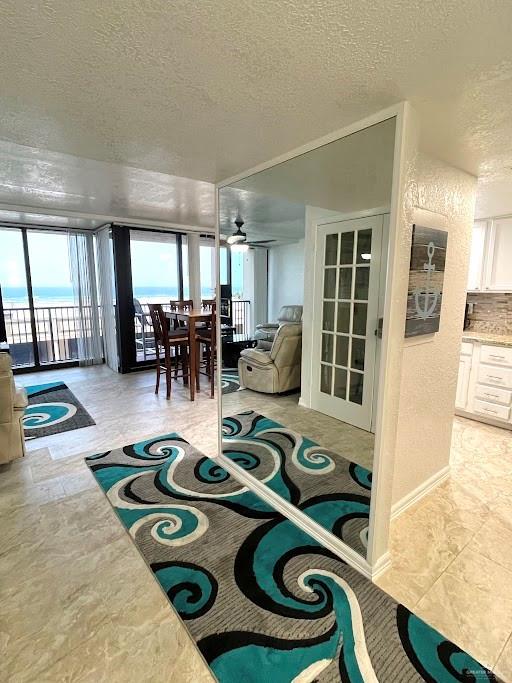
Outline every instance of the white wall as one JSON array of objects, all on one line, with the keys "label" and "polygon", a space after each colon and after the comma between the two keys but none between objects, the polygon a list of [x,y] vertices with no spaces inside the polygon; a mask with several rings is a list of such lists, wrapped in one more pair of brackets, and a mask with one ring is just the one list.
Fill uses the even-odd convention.
[{"label": "white wall", "polygon": [[[372,501],[375,524],[369,535],[369,562],[375,565],[388,551],[389,523],[392,506],[398,504],[448,465],[466,290],[466,283],[476,188],[475,178],[439,160],[428,157],[419,148],[420,123],[414,110],[406,104],[404,108],[404,134],[397,139],[398,168],[395,180],[396,204],[392,207],[381,375],[376,447],[379,459],[375,462]],[[406,340],[404,336],[412,228],[414,222],[444,229],[449,232],[440,329],[437,334],[419,339]]]},{"label": "white wall", "polygon": [[267,249],[263,248],[256,249],[249,249],[244,255],[243,282],[243,298],[250,301],[249,320],[250,333],[252,334],[257,324],[268,321],[267,259]]},{"label": "white wall", "polygon": [[304,296],[304,239],[294,243],[270,248],[268,252],[268,312],[269,320],[276,320],[281,307],[285,305],[303,304]]},{"label": "white wall", "polygon": [[[423,343],[402,339],[403,354],[392,501],[396,504],[449,464],[450,449],[464,310],[476,187],[476,178],[421,153],[417,156],[414,180],[410,180],[409,205],[405,207],[409,217],[407,230],[413,222],[448,230],[448,240],[443,291],[443,299],[439,332]],[[409,249],[405,249],[408,244],[404,240],[404,262],[401,267],[408,266]]]}]

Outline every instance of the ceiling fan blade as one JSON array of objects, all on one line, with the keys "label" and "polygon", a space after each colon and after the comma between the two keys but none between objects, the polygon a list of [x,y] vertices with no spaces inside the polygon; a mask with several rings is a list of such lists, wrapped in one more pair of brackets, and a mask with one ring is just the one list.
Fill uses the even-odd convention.
[{"label": "ceiling fan blade", "polygon": [[271,239],[267,240],[262,240],[246,242],[249,244],[252,245],[262,245],[272,243],[276,241],[275,239]]}]

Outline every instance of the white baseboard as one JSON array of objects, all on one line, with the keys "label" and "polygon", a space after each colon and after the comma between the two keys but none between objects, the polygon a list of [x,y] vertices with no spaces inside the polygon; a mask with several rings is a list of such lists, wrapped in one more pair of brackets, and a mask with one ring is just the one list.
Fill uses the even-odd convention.
[{"label": "white baseboard", "polygon": [[450,466],[448,464],[396,503],[392,505],[391,512],[391,520],[395,519],[407,509],[418,502],[427,494],[441,484],[450,475]]},{"label": "white baseboard", "polygon": [[376,580],[391,567],[391,557],[389,551],[380,557],[372,569],[371,577],[374,582]]},{"label": "white baseboard", "polygon": [[301,529],[307,533],[329,550],[341,558],[367,578],[373,580],[390,566],[389,553],[379,559],[375,567],[370,566],[367,560],[350,547],[290,503],[271,490],[264,484],[255,478],[233,462],[222,453],[215,460],[236,479]]}]

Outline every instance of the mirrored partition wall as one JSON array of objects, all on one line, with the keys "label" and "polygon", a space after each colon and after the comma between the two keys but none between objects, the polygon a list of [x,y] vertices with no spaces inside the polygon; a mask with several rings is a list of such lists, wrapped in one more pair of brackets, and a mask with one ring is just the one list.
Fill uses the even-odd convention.
[{"label": "mirrored partition wall", "polygon": [[368,539],[383,312],[396,119],[391,118],[219,188],[219,211],[221,279],[223,456],[300,511],[364,557]]}]

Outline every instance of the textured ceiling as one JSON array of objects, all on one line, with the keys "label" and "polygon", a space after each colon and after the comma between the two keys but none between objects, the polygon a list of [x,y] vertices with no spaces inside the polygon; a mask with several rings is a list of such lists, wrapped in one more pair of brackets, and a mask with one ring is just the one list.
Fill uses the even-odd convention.
[{"label": "textured ceiling", "polygon": [[[211,229],[214,224],[214,186],[210,183],[110,163],[94,161],[65,154],[47,151],[0,141],[0,208],[19,207],[33,207],[33,213],[38,210],[42,213],[61,212],[78,220],[77,214],[97,215],[105,217],[101,222],[110,217],[129,219],[136,222],[155,221],[160,224],[170,223]],[[32,217],[33,222],[42,222],[38,217]],[[88,221],[87,225],[94,226],[94,222]]]},{"label": "textured ceiling", "polygon": [[247,235],[249,240],[276,240],[281,243],[296,241],[304,236],[305,228],[305,204],[297,204],[274,196],[258,194],[249,190],[244,190],[231,187],[221,188],[219,195],[219,219],[220,233],[226,237],[235,232],[237,228],[234,224],[235,219],[240,216],[244,222],[243,230]]},{"label": "textured ceiling", "polygon": [[153,0],[149,3],[138,0],[42,0],[36,3],[2,0],[0,14],[2,37],[0,44],[0,138],[26,145],[203,180],[220,180],[403,99],[410,99],[423,116],[423,145],[441,158],[472,172],[495,173],[512,164],[512,75],[510,40],[512,4],[509,0],[378,0],[348,3],[337,0],[200,0]]},{"label": "textured ceiling", "polygon": [[303,238],[305,228],[304,219],[306,205],[346,214],[377,208],[388,207],[390,203],[393,167],[393,158],[396,120],[392,118],[386,121],[325,145],[248,177],[220,190],[219,199],[221,233],[228,235],[237,230],[232,221],[239,215],[245,222],[244,229],[251,240],[275,238],[282,240]]}]

